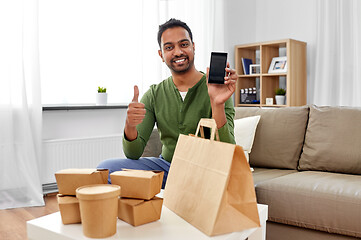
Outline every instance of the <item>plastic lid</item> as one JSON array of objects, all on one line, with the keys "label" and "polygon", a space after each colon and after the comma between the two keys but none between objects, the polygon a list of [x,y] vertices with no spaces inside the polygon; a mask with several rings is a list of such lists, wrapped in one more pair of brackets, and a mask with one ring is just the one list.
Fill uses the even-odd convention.
[{"label": "plastic lid", "polygon": [[116,197],[120,196],[120,186],[116,185],[108,184],[95,184],[93,185],[88,185],[80,187],[76,189],[76,197],[82,200],[97,200],[109,198]]}]

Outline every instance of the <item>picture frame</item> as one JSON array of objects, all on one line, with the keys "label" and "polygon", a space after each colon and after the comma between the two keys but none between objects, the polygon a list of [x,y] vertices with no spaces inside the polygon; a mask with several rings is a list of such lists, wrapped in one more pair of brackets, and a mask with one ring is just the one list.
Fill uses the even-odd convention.
[{"label": "picture frame", "polygon": [[260,64],[250,64],[249,69],[249,74],[251,75],[260,74]]},{"label": "picture frame", "polygon": [[269,68],[268,73],[286,73],[287,71],[287,56],[284,56],[280,57],[275,57],[273,58]]}]

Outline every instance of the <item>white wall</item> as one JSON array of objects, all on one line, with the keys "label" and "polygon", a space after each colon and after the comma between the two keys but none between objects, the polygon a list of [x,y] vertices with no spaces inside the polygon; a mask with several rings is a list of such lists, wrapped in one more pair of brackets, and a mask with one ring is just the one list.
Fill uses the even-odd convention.
[{"label": "white wall", "polygon": [[95,109],[91,110],[72,110],[68,111],[64,110],[58,111],[43,111],[43,139],[46,140],[58,139],[81,138],[110,135],[119,134],[123,132],[126,114],[126,109]]},{"label": "white wall", "polygon": [[234,45],[243,44],[290,38],[297,40],[303,41],[307,43],[307,76],[308,80],[307,87],[307,99],[308,103],[312,103],[313,89],[314,80],[313,78],[316,41],[316,28],[317,20],[316,11],[317,1],[311,0],[257,0],[253,1],[247,0],[227,0],[225,3],[225,21],[226,49],[229,53],[229,60],[234,67]]}]

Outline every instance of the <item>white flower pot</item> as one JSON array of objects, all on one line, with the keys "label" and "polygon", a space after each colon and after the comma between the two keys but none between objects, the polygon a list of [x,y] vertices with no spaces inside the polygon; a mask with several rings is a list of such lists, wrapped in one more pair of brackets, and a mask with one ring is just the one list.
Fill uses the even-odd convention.
[{"label": "white flower pot", "polygon": [[106,105],[107,103],[107,93],[97,93],[96,96],[96,105]]},{"label": "white flower pot", "polygon": [[285,95],[276,95],[275,98],[277,106],[278,105],[285,105]]}]

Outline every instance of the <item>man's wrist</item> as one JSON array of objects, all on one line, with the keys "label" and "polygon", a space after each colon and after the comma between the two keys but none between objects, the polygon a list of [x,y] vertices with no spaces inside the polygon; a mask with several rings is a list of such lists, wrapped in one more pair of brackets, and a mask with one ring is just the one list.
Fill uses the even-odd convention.
[{"label": "man's wrist", "polygon": [[124,129],[124,136],[126,140],[131,141],[135,140],[137,138],[138,134],[136,127],[131,127],[126,125]]},{"label": "man's wrist", "polygon": [[218,110],[224,111],[225,105],[225,103],[217,103],[213,101],[211,101],[211,105],[212,111],[216,110],[220,111]]},{"label": "man's wrist", "polygon": [[224,103],[220,104],[211,103],[212,113],[212,117],[216,120],[217,126],[218,129],[222,127],[226,124],[227,120],[225,114]]}]

